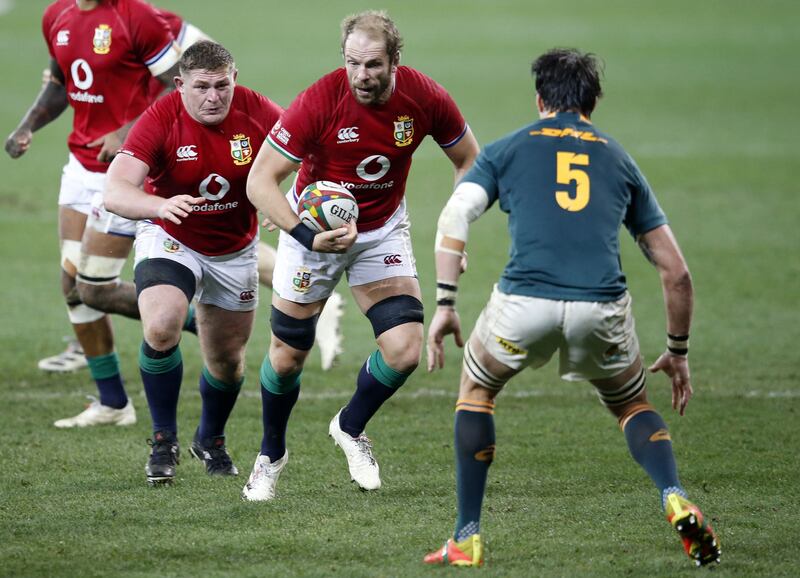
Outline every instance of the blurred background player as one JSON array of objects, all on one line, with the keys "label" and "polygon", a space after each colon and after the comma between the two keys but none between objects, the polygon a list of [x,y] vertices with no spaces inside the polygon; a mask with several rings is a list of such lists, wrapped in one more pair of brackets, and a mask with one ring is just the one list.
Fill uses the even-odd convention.
[{"label": "blurred background player", "polygon": [[[70,105],[74,111],[73,128],[68,140],[70,155],[63,174],[59,196],[59,236],[61,248],[62,284],[70,320],[99,391],[99,397],[80,415],[54,422],[58,428],[104,424],[129,425],[136,421],[135,411],[125,391],[120,373],[110,320],[101,307],[89,299],[131,305],[125,293],[128,288],[117,280],[132,243],[135,223],[108,214],[102,207],[102,192],[107,168],[132,123],[152,101],[148,88],[151,77],[156,77],[163,86],[171,86],[179,51],[165,20],[153,7],[141,0],[58,0],[45,10],[42,27],[51,57],[50,77],[14,132],[6,140],[5,149],[12,158],[19,158],[30,147],[33,133],[55,119]],[[130,99],[115,98],[118,86],[130,86]],[[84,294],[79,294],[76,276],[90,289]]]},{"label": "blurred background player", "polygon": [[196,294],[198,333],[204,364],[199,383],[202,400],[201,420],[191,446],[192,455],[204,461],[209,474],[236,475],[237,471],[226,450],[224,428],[244,380],[244,356],[257,306],[258,279],[256,249],[259,223],[255,209],[246,196],[246,182],[252,161],[271,126],[277,121],[283,109],[257,93],[234,83],[237,75],[233,57],[223,46],[204,40],[186,49],[179,62],[180,76],[175,80],[178,91],[156,102],[136,123],[109,169],[105,197],[106,209],[127,218],[140,220],[137,228],[135,278],[144,336],[140,354],[140,370],[153,422],[152,450],[145,470],[150,483],[172,482],[179,455],[177,410],[183,367],[179,345],[183,321]]},{"label": "blurred background player", "polygon": [[[346,18],[342,23],[341,47],[345,66],[321,78],[297,97],[272,130],[252,169],[247,192],[257,208],[282,230],[279,239],[272,304],[270,348],[261,369],[264,433],[261,450],[242,496],[249,500],[272,500],[277,479],[288,458],[285,443],[286,424],[298,396],[303,365],[314,341],[316,317],[344,272],[356,302],[372,324],[378,347],[365,361],[356,380],[356,390],[349,403],[332,418],[328,432],[345,454],[351,478],[364,490],[380,488],[379,468],[364,430],[368,421],[418,366],[422,346],[423,312],[410,236],[410,224],[405,205],[404,192],[412,155],[426,135],[431,134],[452,162],[457,181],[477,156],[480,148],[451,97],[440,85],[420,72],[399,64],[402,40],[395,25],[385,12],[368,11]],[[329,232],[316,235],[299,221],[295,208],[298,193],[317,179],[343,183],[355,196],[359,206],[358,235],[354,242],[351,229],[341,229],[337,238]],[[289,194],[285,196],[278,185],[294,171],[299,171]]]},{"label": "blurred background player", "polygon": [[460,321],[455,309],[461,255],[466,243],[469,224],[496,202],[509,215],[510,259],[466,345],[455,419],[455,441],[458,511],[455,534],[442,548],[426,556],[425,563],[476,566],[483,564],[483,548],[480,536],[480,515],[488,470],[495,452],[494,399],[508,380],[527,366],[539,368],[559,350],[561,378],[572,381],[588,380],[595,386],[601,402],[617,417],[631,454],[657,486],[665,515],[680,536],[689,555],[698,565],[718,561],[720,550],[712,529],[680,484],[667,425],[646,398],[645,377],[619,253],[619,227],[623,223],[660,274],[667,317],[667,349],[649,369],[664,372],[671,378],[673,408],[683,415],[692,393],[687,354],[694,293],[690,273],[665,217],[641,171],[619,144],[593,126],[589,119],[602,92],[596,57],[573,50],[553,50],[542,55],[532,64],[540,120],[488,145],[459,185],[440,216],[436,243],[437,309],[428,332],[428,371],[444,366],[443,337],[451,333],[461,347]]}]

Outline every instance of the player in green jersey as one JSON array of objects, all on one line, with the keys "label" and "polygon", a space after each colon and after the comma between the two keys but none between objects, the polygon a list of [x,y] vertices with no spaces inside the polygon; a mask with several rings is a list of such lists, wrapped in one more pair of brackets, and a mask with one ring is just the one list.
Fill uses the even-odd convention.
[{"label": "player in green jersey", "polygon": [[457,187],[439,219],[436,248],[437,309],[428,332],[428,371],[444,366],[444,337],[452,333],[461,347],[460,321],[454,306],[469,225],[496,202],[508,216],[510,259],[466,345],[455,422],[458,512],[455,533],[442,548],[425,556],[425,563],[476,566],[483,564],[483,547],[480,536],[480,515],[488,471],[495,452],[494,417],[495,397],[510,378],[527,367],[539,368],[558,351],[562,379],[592,382],[602,402],[618,420],[631,454],[657,486],[666,517],[682,539],[686,552],[699,565],[719,561],[719,542],[700,510],[690,502],[680,482],[667,426],[646,397],[645,376],[619,253],[619,228],[624,224],[660,275],[667,317],[667,349],[648,370],[665,372],[671,380],[673,408],[683,415],[692,393],[687,354],[693,303],[692,281],[685,260],[649,185],[630,156],[612,138],[597,130],[589,119],[602,92],[596,57],[573,50],[557,49],[543,54],[533,64],[540,120],[488,145]]}]

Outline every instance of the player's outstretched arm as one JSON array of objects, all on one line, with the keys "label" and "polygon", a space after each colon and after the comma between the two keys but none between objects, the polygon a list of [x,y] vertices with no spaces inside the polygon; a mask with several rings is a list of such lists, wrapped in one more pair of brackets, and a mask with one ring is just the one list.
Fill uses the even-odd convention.
[{"label": "player's outstretched arm", "polygon": [[144,162],[127,154],[120,154],[112,161],[107,174],[104,196],[104,205],[107,210],[125,218],[136,220],[158,218],[179,224],[191,214],[193,205],[205,202],[204,197],[193,197],[189,195],[177,195],[170,198],[164,198],[146,193],[141,187],[149,171],[149,166]]},{"label": "player's outstretched arm", "polygon": [[688,361],[688,341],[693,310],[693,287],[690,272],[669,225],[662,225],[640,236],[637,241],[646,258],[655,266],[659,273],[661,281],[667,320],[668,348],[649,369],[652,372],[663,371],[670,377],[672,385],[672,406],[683,416],[693,392]]},{"label": "player's outstretched arm", "polygon": [[7,138],[5,142],[5,149],[11,158],[17,159],[24,154],[31,145],[33,133],[57,118],[68,106],[66,90],[64,84],[64,76],[55,60],[51,59],[48,78],[31,106],[23,117],[18,126]]}]

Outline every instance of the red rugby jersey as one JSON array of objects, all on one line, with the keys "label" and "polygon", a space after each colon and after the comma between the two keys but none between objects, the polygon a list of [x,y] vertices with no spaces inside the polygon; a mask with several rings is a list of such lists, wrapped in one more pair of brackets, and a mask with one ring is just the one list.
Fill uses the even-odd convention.
[{"label": "red rugby jersey", "polygon": [[88,143],[123,126],[140,115],[153,100],[148,85],[152,73],[158,74],[166,70],[177,61],[178,54],[173,48],[174,39],[165,20],[154,7],[142,0],[103,0],[94,10],[80,11],[74,1],[59,0],[48,6],[43,16],[42,29],[51,55],[57,62],[65,76],[68,101],[74,110],[73,129],[68,138],[69,149],[87,170],[105,172],[109,164],[95,160],[100,148],[86,148]]},{"label": "red rugby jersey", "polygon": [[167,198],[180,194],[206,197],[206,202],[193,207],[193,211],[180,225],[157,219],[153,220],[172,236],[195,251],[208,255],[219,255],[233,253],[247,246],[258,233],[258,221],[256,210],[246,197],[246,183],[249,171],[267,133],[281,115],[282,108],[265,97],[245,87],[236,86],[230,112],[221,125],[207,126],[194,120],[185,110],[178,92],[172,92],[159,100],[143,114],[131,130],[120,153],[128,154],[145,162],[151,168],[145,183],[146,192]]},{"label": "red rugby jersey", "polygon": [[351,93],[345,69],[341,68],[321,78],[298,96],[273,127],[268,137],[269,143],[288,158],[302,163],[296,183],[296,193],[312,182],[322,179],[337,182],[351,190],[359,204],[358,230],[363,232],[381,227],[396,210],[402,200],[413,153],[426,135],[430,134],[442,148],[455,145],[466,132],[466,123],[456,105],[444,88],[425,75],[409,67],[401,66],[397,69],[394,92],[385,104],[374,106],[360,104]]}]

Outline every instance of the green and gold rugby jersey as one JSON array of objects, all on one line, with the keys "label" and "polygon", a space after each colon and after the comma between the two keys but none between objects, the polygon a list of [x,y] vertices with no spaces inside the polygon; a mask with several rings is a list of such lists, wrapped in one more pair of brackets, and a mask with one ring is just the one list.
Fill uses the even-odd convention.
[{"label": "green and gold rugby jersey", "polygon": [[619,249],[619,231],[622,224],[636,237],[666,223],[666,218],[645,178],[633,160],[616,141],[599,131],[584,117],[576,113],[559,113],[516,131],[487,146],[462,181],[480,184],[489,194],[490,205],[497,201],[501,210],[508,214],[508,228],[511,239],[510,257],[499,282],[501,292],[561,300],[594,301],[614,301],[626,291],[626,280],[621,268]]}]

